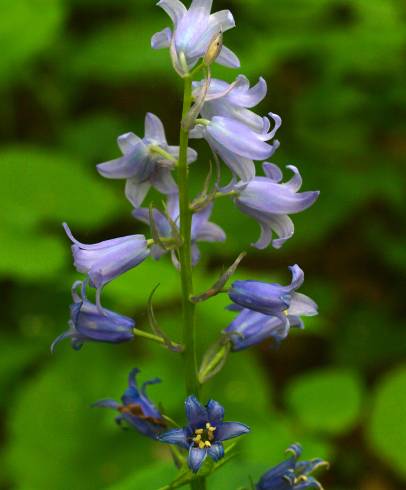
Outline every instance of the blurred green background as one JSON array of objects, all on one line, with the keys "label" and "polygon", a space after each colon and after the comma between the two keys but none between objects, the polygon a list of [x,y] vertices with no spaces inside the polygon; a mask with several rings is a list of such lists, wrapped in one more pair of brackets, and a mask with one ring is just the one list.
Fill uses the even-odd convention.
[{"label": "blurred green background", "polygon": [[[285,123],[278,134],[282,144],[273,161],[280,165],[297,164],[304,175],[304,190],[321,189],[320,201],[310,210],[295,218],[297,234],[281,251],[252,249],[238,272],[239,277],[288,281],[287,266],[298,262],[307,273],[303,291],[317,299],[321,316],[306,321],[306,331],[293,333],[277,351],[262,348],[232,356],[227,367],[204,391],[225,405],[228,420],[242,420],[254,429],[240,444],[238,456],[210,480],[210,489],[236,489],[282,459],[284,449],[298,439],[305,446],[305,457],[325,456],[333,466],[321,479],[329,490],[398,490],[406,487],[406,345],[404,284],[405,254],[405,138],[406,94],[405,90],[406,10],[404,0],[216,0],[214,9],[232,8],[239,28],[226,34],[226,43],[241,56],[242,71],[215,68],[214,75],[232,80],[241,71],[254,83],[261,74],[268,80],[270,94],[260,110],[280,113]],[[115,426],[113,412],[88,408],[95,399],[121,396],[129,368],[139,366],[144,380],[159,375],[164,383],[150,389],[151,397],[183,422],[183,370],[175,355],[142,341],[120,346],[88,344],[77,354],[64,342],[52,357],[49,352],[50,341],[66,328],[71,283],[77,276],[72,268],[69,245],[60,223],[66,220],[79,240],[90,243],[134,232],[148,233],[145,227],[133,221],[130,206],[123,196],[123,182],[104,181],[95,171],[95,164],[119,156],[115,137],[130,130],[142,136],[145,111],[152,111],[163,119],[171,145],[177,142],[181,84],[171,71],[167,52],[150,50],[150,35],[170,24],[166,15],[149,0],[1,0],[0,33],[0,196],[1,351],[0,360],[0,489],[21,490],[155,490],[174,476],[166,448]],[[146,301],[152,287],[161,282],[156,298],[159,320],[175,338],[179,338],[180,308],[177,276],[166,256],[159,264],[150,260],[105,288],[104,305],[136,318],[141,328],[146,328]],[[228,233],[228,243],[204,247],[206,258],[196,270],[197,289],[202,290],[258,236],[257,225],[224,202],[214,217]],[[207,346],[234,316],[223,309],[227,302],[223,296],[199,307],[200,348]],[[204,144],[196,144],[203,158],[192,167],[196,190],[208,169]]]}]

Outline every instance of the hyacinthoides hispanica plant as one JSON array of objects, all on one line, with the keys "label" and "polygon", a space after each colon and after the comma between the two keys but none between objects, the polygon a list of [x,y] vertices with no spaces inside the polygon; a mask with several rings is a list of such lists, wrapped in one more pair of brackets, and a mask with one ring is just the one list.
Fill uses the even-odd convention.
[{"label": "hyacinthoides hispanica plant", "polygon": [[[317,200],[318,192],[299,192],[302,182],[299,170],[293,166],[286,167],[294,174],[287,182],[283,182],[283,174],[277,166],[268,162],[262,164],[263,175],[257,175],[256,162],[263,162],[273,155],[280,143],[274,139],[281,122],[280,117],[272,113],[263,118],[251,110],[265,98],[268,86],[262,77],[253,88],[245,76],[239,75],[232,84],[212,78],[212,64],[217,63],[232,68],[240,68],[239,58],[223,44],[223,34],[235,26],[231,11],[225,10],[211,14],[212,0],[193,0],[188,10],[179,0],[161,0],[158,4],[170,17],[174,25],[154,35],[151,42],[154,49],[169,48],[173,68],[182,80],[184,88],[179,146],[169,146],[161,120],[151,113],[146,114],[144,139],[128,132],[117,139],[123,156],[115,160],[97,165],[97,170],[105,178],[126,180],[125,194],[133,206],[133,217],[149,225],[152,238],[139,235],[122,237],[91,245],[79,243],[65,223],[65,230],[71,241],[75,268],[86,276],[85,280],[75,282],[72,288],[73,303],[70,308],[69,329],[53,341],[52,350],[63,339],[70,338],[73,348],[78,350],[87,341],[118,343],[132,341],[137,335],[158,343],[185,358],[186,426],[179,426],[150,400],[146,392],[147,385],[158,383],[159,379],[148,380],[139,388],[136,378],[139,371],[136,367],[129,374],[128,387],[119,402],[109,399],[96,402],[94,406],[114,409],[117,413],[116,422],[130,426],[145,436],[170,446],[180,476],[164,489],[187,485],[196,490],[207,488],[207,477],[229,459],[233,445],[224,447],[223,442],[251,431],[243,422],[224,422],[224,408],[218,401],[210,400],[205,404],[199,399],[200,386],[220,372],[230,352],[237,352],[267,340],[279,343],[288,336],[291,327],[303,328],[302,316],[317,315],[317,306],[313,300],[298,291],[304,280],[304,273],[297,264],[290,267],[292,279],[288,286],[245,279],[227,285],[243,257],[243,253],[207,292],[196,294],[194,290],[192,268],[199,260],[198,241],[221,242],[227,239],[224,230],[208,220],[218,198],[231,198],[238,209],[258,222],[261,229],[260,237],[252,246],[263,250],[271,245],[277,250],[295,233],[290,215],[305,210]],[[137,266],[149,257],[158,259],[168,251],[181,279],[183,319],[182,344],[174,343],[159,327],[153,311],[151,293],[147,310],[153,334],[137,329],[134,320],[103,307],[101,297],[103,287],[118,276]],[[288,450],[287,459],[260,477],[251,487],[260,490],[297,490],[322,487],[310,473],[326,462],[317,459],[300,463],[301,446],[294,443]],[[229,309],[236,312],[236,318],[219,333],[219,339],[207,352],[198,366],[196,351],[195,305],[220,293],[228,293],[231,303]],[[189,165],[197,160],[198,155],[189,145],[189,138],[203,138],[210,147],[215,165],[210,164],[209,174],[199,195],[192,200],[189,187]],[[165,205],[161,208],[143,208],[142,204],[151,186],[164,195]],[[225,186],[221,178],[224,169],[223,164],[231,171],[231,181]],[[95,289],[95,303],[88,299],[87,292]]]}]

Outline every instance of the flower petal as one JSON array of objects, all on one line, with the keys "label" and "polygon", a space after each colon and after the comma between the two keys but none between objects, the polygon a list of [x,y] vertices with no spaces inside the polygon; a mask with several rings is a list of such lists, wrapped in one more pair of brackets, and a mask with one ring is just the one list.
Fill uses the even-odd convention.
[{"label": "flower petal", "polygon": [[166,145],[167,143],[164,127],[162,122],[157,116],[152,113],[147,113],[145,119],[145,139],[152,140],[157,143]]},{"label": "flower petal", "polygon": [[222,422],[224,417],[224,407],[218,402],[214,400],[210,400],[208,403],[207,407],[208,415],[210,423],[214,426],[216,426]]},{"label": "flower petal", "polygon": [[215,435],[217,441],[222,441],[237,437],[244,434],[250,432],[250,428],[244,424],[236,422],[224,422],[218,426]]},{"label": "flower petal", "polygon": [[174,429],[160,435],[158,439],[161,442],[169,444],[173,444],[183,448],[187,449],[189,446],[186,433],[184,429]]},{"label": "flower petal", "polygon": [[127,154],[131,152],[134,148],[136,146],[143,141],[141,139],[133,133],[129,132],[119,136],[117,140],[118,145],[123,154]]},{"label": "flower petal", "polygon": [[216,462],[223,458],[224,456],[224,448],[222,444],[220,443],[216,443],[207,449],[207,451],[208,455]]},{"label": "flower petal", "polygon": [[206,408],[198,401],[196,397],[192,395],[187,398],[185,402],[186,414],[188,420],[193,429],[194,428],[206,424],[208,421],[208,414]]},{"label": "flower petal", "polygon": [[151,187],[151,183],[149,181],[139,182],[139,180],[135,178],[126,180],[125,193],[126,197],[135,208],[139,208],[142,204]]},{"label": "flower petal", "polygon": [[154,34],[151,39],[151,47],[154,49],[160,49],[169,48],[170,46],[171,41],[172,37],[172,32],[170,28],[165,28],[165,29],[161,31]]},{"label": "flower petal", "polygon": [[118,409],[120,406],[120,404],[116,401],[112,399],[104,399],[106,400],[101,400],[96,402],[91,405],[92,408],[101,408]]},{"label": "flower petal", "polygon": [[186,8],[180,0],[160,0],[157,5],[163,9],[170,17],[174,24],[176,26],[188,10]]},{"label": "flower petal", "polygon": [[303,315],[304,316],[314,316],[318,314],[318,307],[316,303],[312,299],[305,295],[300,293],[294,292],[292,296],[291,302],[288,311],[289,315],[299,316]]},{"label": "flower petal", "polygon": [[239,58],[235,54],[235,53],[225,46],[224,45],[219,55],[216,60],[217,63],[224,66],[232,68],[238,68],[241,66]]},{"label": "flower petal", "polygon": [[207,456],[207,450],[205,449],[201,449],[196,447],[190,446],[188,457],[188,465],[192,472],[197,473],[202,465]]}]

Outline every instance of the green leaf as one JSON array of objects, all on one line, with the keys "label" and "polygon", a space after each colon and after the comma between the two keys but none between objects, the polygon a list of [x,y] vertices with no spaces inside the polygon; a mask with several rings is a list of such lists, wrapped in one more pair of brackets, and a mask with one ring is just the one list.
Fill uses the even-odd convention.
[{"label": "green leaf", "polygon": [[22,74],[24,65],[50,45],[56,38],[62,26],[65,15],[64,3],[60,0],[0,0],[0,44],[5,47],[0,58],[0,84],[9,81],[14,77]]},{"label": "green leaf", "polygon": [[406,481],[406,468],[405,464],[406,444],[406,428],[405,424],[406,402],[406,364],[389,373],[380,381],[375,392],[372,402],[372,409],[370,423],[367,427],[367,435],[372,446],[375,451],[386,463],[391,468],[402,478]]},{"label": "green leaf", "polygon": [[363,391],[363,387],[357,374],[351,371],[336,369],[326,369],[305,374],[295,379],[288,388],[286,394],[286,401],[295,416],[307,430],[316,432],[320,431],[331,434],[340,434],[349,431],[358,421],[361,414]]}]

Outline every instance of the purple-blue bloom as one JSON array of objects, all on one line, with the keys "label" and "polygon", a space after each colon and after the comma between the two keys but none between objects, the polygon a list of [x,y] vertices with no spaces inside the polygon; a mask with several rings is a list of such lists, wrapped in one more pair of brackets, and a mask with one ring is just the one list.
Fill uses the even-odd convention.
[{"label": "purple-blue bloom", "polygon": [[[97,170],[102,176],[112,179],[127,179],[126,188],[126,195],[130,202],[137,208],[141,205],[151,186],[164,194],[170,194],[177,191],[176,184],[171,174],[179,155],[179,147],[168,145],[163,125],[160,119],[152,113],[147,113],[145,120],[145,137],[141,139],[133,133],[126,133],[118,138],[118,145],[124,157],[97,165]],[[196,160],[197,156],[196,151],[188,148],[188,162],[190,163]],[[169,154],[171,158],[167,158],[157,151],[156,146]]]},{"label": "purple-blue bloom", "polygon": [[[302,178],[297,168],[293,166],[287,166],[294,174],[291,180],[285,183],[281,183],[283,176],[279,168],[275,164],[264,163],[263,167],[266,177],[256,177],[250,181],[238,184],[235,189],[238,193],[235,202],[239,209],[244,213],[255,219],[260,224],[261,234],[259,240],[252,245],[259,249],[264,249],[271,243],[274,248],[279,249],[294,233],[294,226],[289,214],[298,213],[310,207],[318,198],[320,192],[316,191],[299,193],[302,183]],[[278,238],[271,239],[274,231]]]},{"label": "purple-blue bloom", "polygon": [[280,117],[273,114],[271,115],[275,122],[274,128],[270,130],[270,121],[266,117],[262,119],[263,123],[261,131],[257,131],[239,119],[222,116],[215,116],[205,124],[198,124],[190,133],[190,137],[195,138],[204,138],[213,149],[230,169],[234,175],[238,176],[243,182],[250,181],[255,175],[255,166],[253,161],[262,161],[271,157],[279,146],[279,142],[275,141],[272,145],[266,142],[273,139],[277,130],[280,125]]},{"label": "purple-blue bloom", "polygon": [[[292,280],[290,285],[285,286],[275,283],[268,283],[250,280],[236,281],[232,284],[228,294],[231,300],[238,306],[236,310],[246,309],[276,318],[283,325],[288,328],[289,324],[301,326],[303,325],[298,315],[312,316],[317,314],[317,307],[316,303],[304,294],[295,292],[304,283],[304,271],[297,265],[289,267],[292,274]],[[241,320],[246,329],[246,325],[247,318],[245,313]],[[235,327],[242,328],[238,321]],[[249,320],[258,320],[255,316]]]},{"label": "purple-blue bloom", "polygon": [[[194,67],[200,58],[204,57],[213,38],[221,32],[225,32],[235,27],[235,22],[230,10],[224,10],[211,15],[212,0],[193,0],[188,11],[180,0],[160,0],[157,5],[161,7],[170,17],[174,25],[174,32],[168,27],[152,36],[151,44],[154,49],[170,48],[173,65],[179,74],[184,74]],[[233,68],[239,68],[240,62],[236,55],[229,49],[224,46],[215,62]]]},{"label": "purple-blue bloom", "polygon": [[[192,240],[192,261],[193,265],[197,264],[200,258],[200,253],[197,242],[201,241],[210,242],[223,242],[226,238],[224,231],[217,225],[209,221],[213,208],[212,202],[199,212],[194,213],[192,220],[191,236]],[[173,238],[171,226],[165,214],[158,210],[154,209],[153,214],[155,225],[161,238]],[[167,212],[172,221],[179,227],[179,202],[177,194],[172,194],[167,201]],[[150,225],[150,214],[148,209],[142,208],[134,210],[132,214],[137,219],[149,225]],[[159,259],[166,251],[155,243],[151,250],[151,254],[155,259]],[[179,266],[176,255],[173,251],[172,257],[175,267]]]},{"label": "purple-blue bloom", "polygon": [[[87,281],[78,281],[73,284],[72,289],[73,304],[70,307],[70,319],[68,323],[69,329],[56,338],[51,346],[51,351],[53,352],[57,344],[64,339],[70,338],[72,346],[75,350],[79,350],[85,341],[91,341],[107,343],[121,343],[129,341],[134,338],[133,329],[135,325],[135,320],[106,309],[102,309],[89,301],[86,296],[86,291]],[[76,293],[79,287],[80,294]]]},{"label": "purple-blue bloom", "polygon": [[287,452],[291,454],[290,458],[265,473],[256,485],[256,490],[304,490],[310,488],[323,489],[321,485],[310,473],[323,466],[328,468],[328,463],[319,458],[308,461],[298,462],[302,449],[299,444],[295,444],[288,448]]},{"label": "purple-blue bloom", "polygon": [[98,289],[98,299],[103,286],[118,276],[135,267],[146,259],[150,254],[147,241],[144,235],[134,235],[113,239],[90,245],[81,243],[74,238],[67,224],[63,225],[68,236],[73,241],[72,250],[75,266],[77,271],[89,275],[89,285]]},{"label": "purple-blue bloom", "polygon": [[157,378],[144,382],[140,390],[137,384],[136,377],[140,370],[135,367],[129,374],[128,383],[128,387],[121,398],[122,403],[119,403],[113,399],[108,399],[99,401],[93,404],[92,407],[109,408],[116,410],[121,414],[116,417],[116,421],[119,425],[124,421],[129,425],[145,436],[156,439],[161,432],[166,428],[166,424],[160,412],[147,396],[146,389],[148,385],[152,385],[160,382],[160,378]]},{"label": "purple-blue bloom", "polygon": [[190,396],[185,400],[186,415],[189,423],[185,428],[171,430],[159,436],[159,440],[164,443],[176,445],[189,451],[188,458],[188,465],[193,472],[197,473],[208,455],[216,462],[220,460],[224,455],[224,448],[222,442],[239,436],[247,433],[251,430],[245,425],[237,422],[223,422],[224,414],[224,409],[216,400],[210,400],[206,406],[202,405],[195,396]]}]

